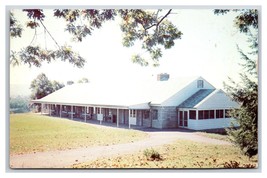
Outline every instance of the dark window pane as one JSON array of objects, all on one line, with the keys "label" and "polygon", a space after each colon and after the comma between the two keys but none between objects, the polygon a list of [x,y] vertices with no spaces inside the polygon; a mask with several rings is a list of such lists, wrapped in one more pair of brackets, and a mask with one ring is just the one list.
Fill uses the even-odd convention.
[{"label": "dark window pane", "polygon": [[149,110],[145,110],[144,113],[144,118],[147,119],[149,118]]},{"label": "dark window pane", "polygon": [[186,119],[184,122],[184,126],[187,127],[188,125],[188,123]]},{"label": "dark window pane", "polygon": [[189,113],[189,119],[196,119],[196,111],[192,110],[190,110]]},{"label": "dark window pane", "polygon": [[223,118],[223,110],[216,110],[216,118]]},{"label": "dark window pane", "polygon": [[182,119],[183,119],[183,111],[179,111],[179,118]]},{"label": "dark window pane", "polygon": [[197,83],[197,88],[203,88],[204,86],[203,80],[198,80]]},{"label": "dark window pane", "polygon": [[205,110],[204,113],[204,119],[209,119],[209,110]]},{"label": "dark window pane", "polygon": [[186,111],[184,111],[184,118],[185,120],[188,119],[188,112]]},{"label": "dark window pane", "polygon": [[199,120],[202,120],[203,118],[203,111],[201,110],[199,111],[198,112],[198,116]]},{"label": "dark window pane", "polygon": [[188,111],[184,111],[184,126],[187,127],[188,126],[187,121],[188,123],[187,119],[188,121]]},{"label": "dark window pane", "polygon": [[179,111],[179,125],[182,126],[183,126],[183,111]]},{"label": "dark window pane", "polygon": [[214,119],[214,110],[209,110],[210,118],[210,119]]},{"label": "dark window pane", "polygon": [[153,110],[153,120],[157,120],[158,118],[158,110]]}]

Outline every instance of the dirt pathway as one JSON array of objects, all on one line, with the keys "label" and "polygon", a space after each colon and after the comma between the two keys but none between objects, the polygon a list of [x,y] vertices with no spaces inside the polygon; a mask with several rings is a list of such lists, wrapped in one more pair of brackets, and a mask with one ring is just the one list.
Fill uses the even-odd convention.
[{"label": "dirt pathway", "polygon": [[67,167],[71,165],[88,161],[103,157],[105,157],[117,155],[117,156],[130,153],[136,152],[148,148],[162,145],[171,143],[178,139],[183,139],[213,144],[225,144],[229,145],[231,143],[221,140],[213,139],[198,135],[196,133],[184,132],[179,132],[147,132],[149,135],[149,137],[143,140],[130,143],[120,144],[108,146],[98,146],[87,148],[82,148],[70,150],[58,151],[41,152],[29,154],[17,155],[10,156],[10,168],[62,168]]}]

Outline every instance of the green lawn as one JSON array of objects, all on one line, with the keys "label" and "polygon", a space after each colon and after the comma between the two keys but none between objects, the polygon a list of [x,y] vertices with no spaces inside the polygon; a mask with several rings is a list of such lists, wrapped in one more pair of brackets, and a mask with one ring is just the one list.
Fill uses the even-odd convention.
[{"label": "green lawn", "polygon": [[246,157],[242,155],[236,147],[227,145],[219,145],[207,144],[191,141],[179,140],[175,142],[175,143],[153,148],[156,151],[160,154],[161,160],[149,160],[144,154],[144,150],[136,153],[117,157],[112,157],[100,159],[93,161],[75,165],[72,166],[72,168],[132,168],[224,168],[228,165],[236,165],[239,167],[247,167],[251,166],[257,167],[257,157],[255,157],[250,160]]},{"label": "green lawn", "polygon": [[130,142],[146,138],[147,134],[139,131],[131,130],[104,128],[97,128],[88,124],[71,120],[45,116],[34,114],[29,113],[27,114],[10,114],[10,154],[20,154],[38,152],[53,150],[63,150],[76,148],[81,147],[86,147],[100,145],[110,145],[114,144]]},{"label": "green lawn", "polygon": [[217,134],[215,133],[199,132],[196,132],[196,134],[210,138],[215,139],[226,141],[230,141],[229,137],[228,136],[228,135]]}]

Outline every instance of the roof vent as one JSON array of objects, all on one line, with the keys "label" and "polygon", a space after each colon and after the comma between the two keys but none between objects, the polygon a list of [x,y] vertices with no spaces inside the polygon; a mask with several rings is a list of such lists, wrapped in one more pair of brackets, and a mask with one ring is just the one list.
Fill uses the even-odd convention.
[{"label": "roof vent", "polygon": [[167,81],[169,79],[170,75],[166,73],[160,73],[162,74],[158,74],[157,77],[157,81]]}]

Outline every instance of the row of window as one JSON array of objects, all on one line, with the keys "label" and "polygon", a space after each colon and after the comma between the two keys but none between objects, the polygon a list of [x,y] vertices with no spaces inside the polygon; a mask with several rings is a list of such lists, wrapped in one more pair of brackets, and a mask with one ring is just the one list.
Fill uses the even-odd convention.
[{"label": "row of window", "polygon": [[[150,110],[145,110],[140,112],[143,112],[140,114],[142,114],[144,119],[149,119],[150,112],[148,111]],[[137,117],[137,111],[135,110],[130,110],[130,117]]]},{"label": "row of window", "polygon": [[[222,110],[224,109],[220,109],[216,110],[198,110],[198,119],[201,120],[206,119],[223,118],[229,118],[230,116],[230,110],[228,109]],[[196,111],[194,110],[190,110],[189,113],[189,119],[193,119],[195,120],[197,116],[196,115]]]},{"label": "row of window", "polygon": [[130,110],[130,117],[136,117],[136,110]]},{"label": "row of window", "polygon": [[[229,118],[230,118],[230,110],[228,109],[218,109],[216,110],[197,110],[199,111],[193,110],[189,110],[189,119],[196,120],[198,114],[198,120],[210,119]],[[158,110],[152,110],[152,111],[151,115],[153,120],[157,120],[158,118]],[[148,119],[150,114],[150,111],[149,110],[145,110],[144,112],[143,110],[143,117],[146,119]],[[137,112],[133,109],[134,110],[130,110],[130,117],[136,117]],[[179,118],[183,118],[187,119],[187,110],[183,117],[183,112],[180,112],[179,117]],[[101,112],[101,108],[97,107],[95,109],[95,113],[98,114],[102,113]],[[93,108],[87,108],[86,107],[87,113],[89,109],[91,114],[91,111],[93,114]],[[68,110],[70,109],[66,106],[63,106],[62,110]],[[76,110],[75,106],[72,110]],[[52,105],[51,110],[53,107]],[[106,115],[108,114],[106,113],[105,113]],[[108,110],[107,111],[108,113]]]}]

